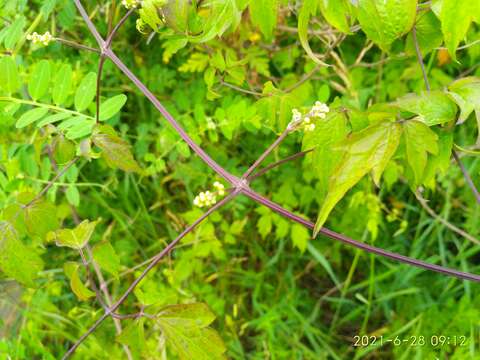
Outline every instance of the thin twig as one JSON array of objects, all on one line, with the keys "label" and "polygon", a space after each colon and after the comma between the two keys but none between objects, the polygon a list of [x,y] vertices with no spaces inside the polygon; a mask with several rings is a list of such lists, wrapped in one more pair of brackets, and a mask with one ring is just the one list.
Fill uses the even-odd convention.
[{"label": "thin twig", "polygon": [[428,214],[437,220],[452,231],[463,237],[468,240],[480,246],[480,240],[471,235],[463,230],[452,224],[448,221],[435,212],[428,204],[426,199],[422,197],[419,191],[415,191],[415,195],[418,201]]},{"label": "thin twig", "polygon": [[478,204],[480,204],[480,194],[473,181],[467,169],[466,169],[459,156],[455,150],[452,151],[453,156],[457,163],[464,177],[467,184],[470,188]]},{"label": "thin twig", "polygon": [[285,163],[296,159],[300,157],[302,157],[314,150],[315,149],[307,149],[309,150],[302,151],[285,158],[268,165],[264,168],[251,175],[247,178],[249,181],[253,181],[254,179],[263,175],[270,170],[281,165]]},{"label": "thin twig", "polygon": [[258,167],[273,150],[281,144],[281,143],[287,136],[291,131],[292,130],[287,127],[287,129],[283,131],[279,137],[264,151],[261,155],[248,169],[242,176],[241,178],[243,179],[247,179],[252,172]]},{"label": "thin twig", "polygon": [[68,46],[82,50],[88,50],[86,51],[94,52],[100,54],[100,50],[97,49],[92,47],[77,43],[73,41],[61,38],[55,37],[54,39],[59,42]]}]

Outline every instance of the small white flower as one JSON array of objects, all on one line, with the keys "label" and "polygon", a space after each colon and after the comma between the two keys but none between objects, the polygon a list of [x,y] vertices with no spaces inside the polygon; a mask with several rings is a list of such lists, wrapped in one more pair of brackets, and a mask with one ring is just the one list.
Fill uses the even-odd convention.
[{"label": "small white flower", "polygon": [[54,38],[48,31],[41,35],[36,32],[31,33],[33,34],[28,34],[26,37],[27,40],[32,41],[33,44],[42,44],[46,46],[49,45],[50,42],[54,41]]},{"label": "small white flower", "polygon": [[213,186],[218,194],[220,196],[226,195],[225,194],[225,189],[224,185],[217,181],[216,180],[213,184]]},{"label": "small white flower", "polygon": [[126,9],[130,9],[139,6],[141,2],[141,0],[122,0],[122,4]]},{"label": "small white flower", "polygon": [[206,119],[207,123],[207,129],[210,130],[214,130],[216,129],[216,125],[213,121],[211,117],[207,117]]},{"label": "small white flower", "polygon": [[319,102],[321,101],[316,101],[312,108],[310,112],[311,115],[315,117],[319,117],[323,119],[326,117],[326,112],[327,114],[330,110],[329,108],[326,104]]},{"label": "small white flower", "polygon": [[305,132],[309,132],[314,131],[315,127],[315,124],[308,124],[304,126],[304,130]]}]

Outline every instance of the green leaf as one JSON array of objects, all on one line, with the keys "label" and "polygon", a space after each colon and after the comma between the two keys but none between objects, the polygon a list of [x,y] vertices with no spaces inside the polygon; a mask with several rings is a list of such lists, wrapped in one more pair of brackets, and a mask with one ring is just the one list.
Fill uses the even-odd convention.
[{"label": "green leaf", "polygon": [[127,101],[127,96],[123,94],[120,94],[110,98],[100,105],[99,120],[104,121],[116,115],[121,109]]},{"label": "green leaf", "polygon": [[457,108],[454,102],[450,99],[448,95],[440,91],[433,91],[429,93],[422,93],[421,95],[409,94],[397,100],[394,104],[403,110],[419,115],[418,121],[419,120],[430,126],[449,122],[455,119],[457,111]]},{"label": "green leaf", "polygon": [[427,153],[436,154],[438,153],[438,143],[437,145],[438,138],[437,134],[421,121],[413,120],[408,120],[403,123],[406,147],[407,160],[414,173],[415,183],[417,185],[422,183],[427,162]]},{"label": "green leaf", "polygon": [[120,269],[120,260],[112,245],[108,242],[103,242],[98,244],[93,247],[93,257],[94,259],[102,269],[108,272],[117,277]]},{"label": "green leaf", "polygon": [[299,224],[296,223],[291,226],[291,235],[294,246],[298,248],[301,252],[302,253],[306,250],[310,237],[309,233],[305,227]]},{"label": "green leaf", "polygon": [[414,24],[416,13],[417,0],[394,0],[390,1],[380,0],[359,0],[358,11],[357,16],[360,24],[367,37],[377,44],[384,50],[388,50],[392,42],[410,31]]},{"label": "green leaf", "polygon": [[141,354],[145,348],[144,319],[138,319],[130,322],[122,331],[117,337],[116,340],[120,343],[128,346],[132,352],[135,359],[141,359]]},{"label": "green leaf", "polygon": [[76,144],[71,141],[67,139],[62,135],[59,135],[54,143],[54,150],[53,148],[55,160],[58,165],[62,165],[66,164],[74,158],[76,153]]},{"label": "green leaf", "polygon": [[7,31],[5,37],[4,42],[5,48],[9,50],[13,50],[20,39],[22,35],[24,26],[25,26],[25,18],[23,17],[18,17],[10,26]]},{"label": "green leaf", "polygon": [[397,149],[399,143],[401,132],[401,126],[397,123],[388,121],[372,125],[360,131],[349,136],[349,137],[342,146],[344,152],[344,156],[339,165],[335,170],[330,179],[328,192],[320,210],[314,230],[314,236],[317,235],[333,208],[344,195],[351,188],[364,176],[369,172],[373,170],[374,180],[378,183],[380,176],[386,165]]},{"label": "green leaf", "polygon": [[25,222],[27,229],[28,233],[32,236],[37,236],[44,240],[48,232],[58,229],[60,225],[57,216],[56,207],[48,201],[44,200],[37,200],[24,209],[24,214]]},{"label": "green leaf", "polygon": [[347,119],[344,112],[335,112],[330,113],[325,120],[317,122],[314,131],[304,135],[302,147],[303,150],[314,149],[313,153],[309,154],[306,158],[312,161],[313,169],[318,180],[318,200],[321,201],[326,195],[328,188],[328,183],[332,173],[337,166],[343,155],[342,151],[335,147],[337,144],[345,139],[348,133]]},{"label": "green leaf", "polygon": [[344,0],[319,0],[320,10],[322,14],[329,24],[341,31],[345,33],[351,33],[350,28],[348,20],[349,14],[349,10],[348,3]]},{"label": "green leaf", "polygon": [[440,13],[441,28],[444,38],[446,46],[451,57],[456,61],[456,50],[459,44],[465,37],[476,12],[476,1],[468,0],[443,0]]},{"label": "green leaf", "polygon": [[80,194],[77,187],[73,184],[70,184],[67,188],[66,192],[65,193],[67,200],[72,206],[77,207],[79,206],[80,202]]},{"label": "green leaf", "polygon": [[299,13],[298,20],[298,33],[301,45],[304,49],[309,57],[316,63],[320,65],[327,66],[329,65],[319,59],[313,52],[309,44],[308,37],[308,27],[310,18],[316,14],[317,10],[317,0],[305,0],[303,3]]},{"label": "green leaf", "polygon": [[65,273],[70,280],[70,285],[72,290],[79,300],[85,301],[94,296],[95,296],[95,293],[87,287],[85,285],[80,278],[79,271],[79,264],[72,262],[67,262],[64,266]]},{"label": "green leaf", "polygon": [[192,304],[172,305],[163,308],[157,315],[157,321],[163,332],[167,341],[167,345],[171,346],[177,353],[181,360],[204,360],[225,359],[225,354],[226,349],[222,340],[215,330],[208,327],[215,319],[214,315],[204,303],[193,303]]},{"label": "green leaf", "polygon": [[[158,15],[158,13],[155,4],[155,0],[147,0],[143,1],[142,0],[141,9],[139,10],[139,14],[142,21],[150,26],[154,31],[158,31],[158,27],[162,22]],[[184,1],[176,2],[175,0],[174,4],[180,3],[184,3]]]},{"label": "green leaf", "polygon": [[47,91],[49,87],[51,72],[50,62],[46,60],[42,60],[36,64],[30,78],[28,85],[28,90],[31,97],[35,100],[40,99]]},{"label": "green leaf", "polygon": [[29,287],[34,287],[34,280],[43,268],[43,263],[40,257],[31,249],[25,246],[22,241],[18,238],[18,234],[14,227],[8,222],[4,221],[0,221],[0,269],[8,276]]},{"label": "green leaf", "polygon": [[17,120],[16,124],[16,128],[23,128],[42,118],[48,113],[48,108],[39,107],[30,110],[26,112]]},{"label": "green leaf", "polygon": [[56,75],[54,79],[54,84],[52,92],[52,98],[55,104],[58,105],[64,104],[67,99],[72,87],[72,80],[73,74],[72,69],[70,64],[63,64],[60,68]]},{"label": "green leaf", "polygon": [[8,93],[14,93],[20,87],[20,83],[17,66],[13,57],[9,56],[5,56],[0,58],[0,87]]},{"label": "green leaf", "polygon": [[[432,11],[427,11],[418,14],[415,26],[416,30],[417,40],[421,50],[422,55],[425,55],[441,45],[443,41],[443,37],[439,30],[441,26],[440,22]],[[416,54],[415,45],[411,33],[407,37],[406,49],[412,56]]]},{"label": "green leaf", "polygon": [[141,172],[141,170],[134,158],[130,150],[130,145],[124,140],[119,137],[111,126],[107,125],[100,125],[94,128],[92,139],[93,143],[102,150],[102,156],[110,167],[122,169],[123,171],[130,172]]},{"label": "green leaf", "polygon": [[442,174],[446,174],[449,167],[452,153],[453,145],[453,132],[441,129],[435,129],[438,137],[438,153],[429,157],[425,171],[423,182],[428,186],[434,188],[435,184],[435,175],[438,173]]},{"label": "green leaf", "polygon": [[88,220],[84,220],[77,226],[73,229],[62,229],[55,231],[54,235],[53,237],[55,241],[57,246],[64,246],[69,247],[75,249],[81,249],[87,244],[91,237],[94,231],[96,226],[101,220],[97,220],[92,222]]},{"label": "green leaf", "polygon": [[252,24],[258,27],[267,40],[271,39],[275,28],[277,23],[277,17],[278,5],[277,0],[250,0],[249,7]]},{"label": "green leaf", "polygon": [[96,91],[96,79],[97,75],[93,72],[90,72],[83,78],[78,87],[76,91],[74,100],[75,108],[80,112],[86,109],[92,102],[95,97]]},{"label": "green leaf", "polygon": [[44,118],[36,124],[38,128],[45,126],[45,125],[54,123],[59,121],[64,120],[72,116],[68,113],[59,113],[51,115],[50,115]]},{"label": "green leaf", "polygon": [[480,125],[480,78],[476,77],[465,77],[467,78],[460,79],[454,82],[449,86],[450,94],[451,96],[460,108],[460,115],[456,124],[460,124],[467,120],[471,113],[475,110],[477,114],[477,120]]}]

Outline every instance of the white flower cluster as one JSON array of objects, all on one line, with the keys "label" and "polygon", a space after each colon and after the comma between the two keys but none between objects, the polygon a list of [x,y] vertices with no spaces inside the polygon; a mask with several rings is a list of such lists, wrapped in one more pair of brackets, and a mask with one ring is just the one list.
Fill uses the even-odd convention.
[{"label": "white flower cluster", "polygon": [[292,119],[287,127],[293,131],[294,130],[301,126],[302,126],[304,131],[312,131],[315,129],[315,125],[312,120],[312,116],[313,117],[324,119],[326,118],[326,114],[330,111],[329,107],[325,104],[320,102],[321,101],[316,101],[312,108],[308,113],[304,115],[297,109],[292,109]]},{"label": "white flower cluster", "polygon": [[215,181],[213,185],[215,189],[215,191],[210,191],[200,192],[194,199],[193,204],[198,207],[202,208],[203,207],[208,207],[214,205],[217,201],[217,196],[221,196],[225,195],[225,189],[224,185],[217,181]]},{"label": "white flower cluster", "polygon": [[48,31],[41,35],[36,32],[31,33],[33,34],[28,34],[26,38],[31,41],[32,41],[33,44],[37,44],[40,43],[46,46],[49,45],[50,42],[54,41],[54,38]]},{"label": "white flower cluster", "polygon": [[122,4],[126,9],[130,9],[139,6],[141,2],[141,0],[122,0]]}]

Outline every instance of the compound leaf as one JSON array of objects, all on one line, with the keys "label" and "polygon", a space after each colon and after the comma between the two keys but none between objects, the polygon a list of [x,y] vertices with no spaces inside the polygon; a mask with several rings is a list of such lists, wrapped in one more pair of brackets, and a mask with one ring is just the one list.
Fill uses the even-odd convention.
[{"label": "compound leaf", "polygon": [[94,231],[96,226],[100,221],[100,220],[93,221],[85,220],[73,229],[61,229],[54,232],[53,238],[55,241],[57,246],[64,246],[69,247],[75,249],[81,249],[87,244],[91,237]]},{"label": "compound leaf", "polygon": [[36,64],[30,78],[28,85],[28,90],[31,97],[35,100],[40,99],[47,91],[49,87],[50,80],[51,74],[51,69],[50,62],[46,60],[42,60]]},{"label": "compound leaf", "polygon": [[96,93],[96,79],[97,75],[93,72],[90,72],[83,78],[78,87],[75,94],[74,102],[76,110],[80,112],[86,109],[90,105],[94,98]]},{"label": "compound leaf", "polygon": [[119,94],[107,100],[100,105],[99,118],[100,121],[104,121],[109,119],[117,114],[125,104],[127,100],[127,96],[123,94]]}]

